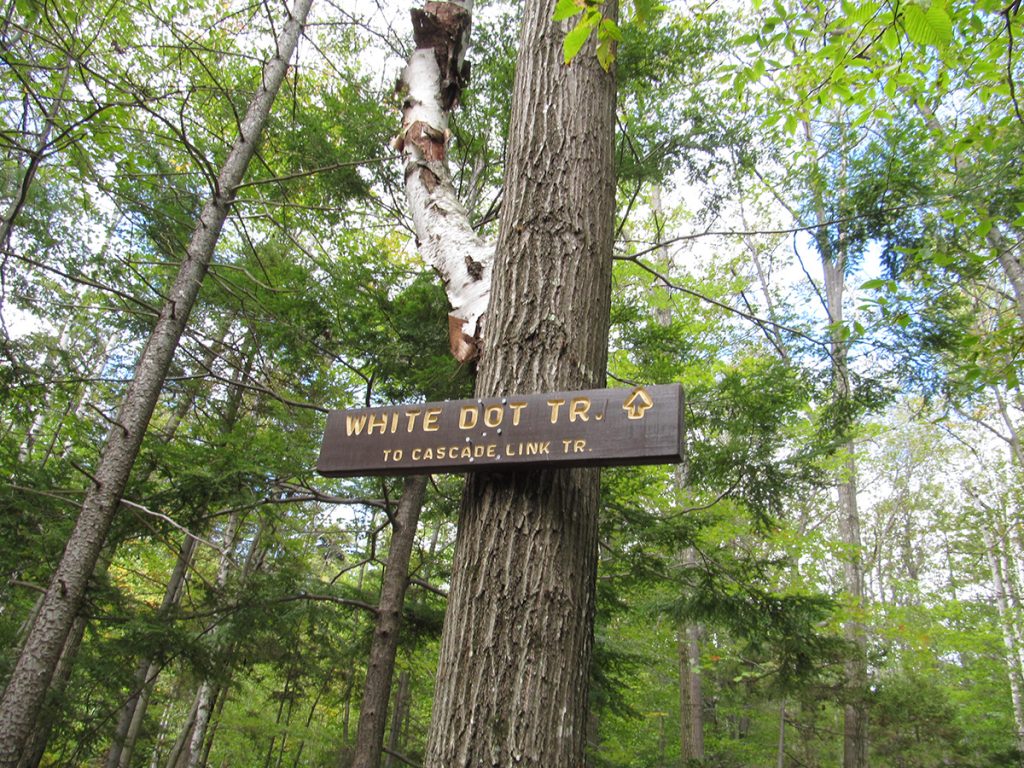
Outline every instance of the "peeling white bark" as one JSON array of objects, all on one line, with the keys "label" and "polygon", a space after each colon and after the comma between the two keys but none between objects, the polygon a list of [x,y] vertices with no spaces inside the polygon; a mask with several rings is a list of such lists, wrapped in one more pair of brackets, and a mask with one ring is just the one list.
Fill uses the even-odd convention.
[{"label": "peeling white bark", "polygon": [[399,88],[405,93],[402,132],[394,144],[401,153],[405,169],[406,191],[422,256],[442,276],[451,308],[449,328],[452,354],[462,362],[474,359],[479,353],[483,317],[489,301],[494,246],[481,239],[473,229],[468,212],[457,197],[447,166],[448,114],[457,102],[460,89],[466,78],[463,59],[469,36],[472,1],[456,2],[427,2],[422,10],[414,11],[414,33],[417,46],[401,76]]}]

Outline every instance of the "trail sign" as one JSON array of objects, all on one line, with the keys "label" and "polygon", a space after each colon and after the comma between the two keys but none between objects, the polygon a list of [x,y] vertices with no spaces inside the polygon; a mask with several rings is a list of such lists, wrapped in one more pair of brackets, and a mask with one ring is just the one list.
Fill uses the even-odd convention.
[{"label": "trail sign", "polygon": [[676,463],[681,459],[682,392],[679,384],[620,389],[600,389],[333,411],[329,414],[317,468],[321,474],[336,477],[581,466]]}]

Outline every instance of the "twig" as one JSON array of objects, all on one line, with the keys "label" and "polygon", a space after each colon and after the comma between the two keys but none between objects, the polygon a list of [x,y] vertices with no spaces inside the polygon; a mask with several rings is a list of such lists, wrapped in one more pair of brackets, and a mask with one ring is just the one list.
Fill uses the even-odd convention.
[{"label": "twig", "polygon": [[7,585],[26,588],[46,595],[47,589],[39,585],[17,579],[12,578],[8,580]]},{"label": "twig", "polygon": [[620,260],[632,262],[661,281],[665,286],[713,305],[728,312],[735,314],[759,325],[767,324],[786,332],[805,339],[816,345],[827,348],[829,343],[819,340],[801,331],[769,319],[761,318],[673,282],[667,277],[654,268],[639,259],[639,254],[628,257],[615,257]]},{"label": "twig", "polygon": [[401,762],[414,768],[422,768],[422,766],[409,758],[402,754],[382,746],[381,748],[383,752],[395,758]]},{"label": "twig", "polygon": [[120,503],[142,512],[147,515],[163,520],[189,537],[200,543],[207,545],[234,564],[236,564],[228,551],[219,547],[210,541],[195,534],[168,516],[150,509],[141,504],[122,498]]},{"label": "twig", "polygon": [[432,585],[425,581],[417,578],[409,578],[409,584],[414,584],[443,598],[448,599],[448,593],[441,589]]},{"label": "twig", "polygon": [[325,166],[266,179],[260,179],[241,183],[232,188],[236,191],[243,188],[281,182],[350,167],[361,167],[367,165],[382,163],[386,161],[390,162],[390,158],[378,158],[357,161],[339,162]]}]

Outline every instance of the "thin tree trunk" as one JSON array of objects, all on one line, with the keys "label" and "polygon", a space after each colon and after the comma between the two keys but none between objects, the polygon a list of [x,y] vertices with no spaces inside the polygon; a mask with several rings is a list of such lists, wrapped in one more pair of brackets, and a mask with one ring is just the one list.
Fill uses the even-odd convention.
[{"label": "thin tree trunk", "polygon": [[278,751],[278,757],[273,768],[281,768],[283,761],[290,732],[290,725],[294,709],[295,694],[288,699],[287,713]]},{"label": "thin tree trunk", "polygon": [[208,764],[210,752],[215,741],[224,707],[229,697],[228,695],[233,675],[229,674],[226,680],[220,685],[215,693],[214,699],[214,703],[207,735],[204,741],[203,751],[200,764],[204,766]]},{"label": "thin tree trunk", "polygon": [[[684,765],[704,759],[704,743],[703,694],[700,670],[700,644],[701,626],[685,619],[680,623],[677,645],[679,676],[680,725],[679,736],[682,761]],[[685,496],[689,480],[689,463],[684,459],[673,471],[673,481],[676,500],[680,504]],[[660,185],[655,185],[651,199],[651,209],[657,223],[656,239],[660,242],[665,238],[660,222],[664,220]],[[697,566],[696,550],[692,547],[684,547],[680,558],[682,569],[691,569]],[[655,312],[659,323],[666,327],[672,324],[673,314],[670,301],[666,298],[664,308]],[[670,276],[672,269],[671,259],[666,246],[660,243],[658,250],[663,262],[662,268],[666,276]]]},{"label": "thin tree trunk", "polygon": [[93,483],[87,492],[80,513],[35,622],[0,700],[0,768],[15,768],[24,752],[69,632],[83,602],[87,583],[93,572],[166,377],[168,369],[207,270],[237,188],[243,177],[295,49],[312,0],[297,0],[278,41],[276,52],[264,70],[261,84],[240,126],[240,133],[222,168],[212,197],[206,202],[178,273],[140,359],[117,416],[101,452]]},{"label": "thin tree trunk", "polygon": [[[305,726],[308,733],[315,713],[323,694],[328,690],[328,684],[334,681],[327,681],[318,691],[310,708],[310,710],[305,722]],[[305,741],[303,738],[300,742],[291,768],[298,768],[305,745]]]},{"label": "thin tree trunk", "polygon": [[[829,236],[829,223],[824,204],[824,190],[817,186],[812,190],[815,197],[815,213],[818,226],[816,240],[824,276],[826,309],[829,321],[832,376],[835,402],[841,406],[853,396],[848,369],[848,345],[843,335],[845,274],[847,264],[845,235],[841,230],[834,246]],[[850,618],[844,622],[844,634],[856,650],[845,666],[847,702],[844,706],[844,743],[843,768],[867,768],[867,674],[865,630],[859,618]],[[855,443],[849,438],[843,447],[846,454],[840,479],[837,486],[839,528],[840,538],[847,550],[843,563],[845,588],[857,613],[863,608],[864,594],[860,523],[857,497]],[[810,125],[804,123],[807,141],[812,141]]]},{"label": "thin tree trunk", "polygon": [[[159,667],[151,659],[145,659],[139,663],[131,693],[121,710],[116,731],[106,759],[106,768],[127,768],[143,721],[149,698]],[[185,536],[176,562],[169,579],[161,605],[157,612],[158,620],[165,618],[170,610],[177,604],[181,596],[186,574],[195,549],[195,539],[190,536]]]},{"label": "thin tree trunk", "polygon": [[[867,710],[865,698],[867,691],[866,640],[864,628],[859,618],[847,619],[844,625],[845,634],[855,647],[855,655],[846,663],[846,676],[850,701],[844,706],[844,768],[865,768],[867,764]],[[847,456],[845,463],[846,479],[838,486],[839,500],[840,532],[841,540],[848,550],[844,564],[844,578],[846,589],[854,604],[854,609],[858,611],[863,607],[863,579],[859,553],[861,544],[859,519],[856,496],[856,463],[853,444],[851,440],[846,446]]]},{"label": "thin tree trunk", "polygon": [[[31,419],[18,453],[18,462],[27,462],[31,456],[36,440],[37,435],[45,422],[46,414],[52,407],[52,400],[45,395],[37,404],[35,413]],[[48,371],[53,364],[56,356],[54,347],[49,347],[41,367],[43,371]],[[56,350],[62,350],[65,344],[65,339],[69,323],[65,322],[61,327],[57,335]]]},{"label": "thin tree trunk", "polygon": [[[159,768],[160,751],[163,745],[170,726],[170,721],[172,709],[170,702],[163,709],[159,722],[156,736],[150,758],[149,768]],[[175,691],[180,690],[180,681],[175,687]]]},{"label": "thin tree trunk", "polygon": [[678,643],[680,711],[680,745],[683,764],[704,759],[703,718],[703,704],[702,681],[699,670],[699,627],[685,622],[681,628]]},{"label": "thin tree trunk", "polygon": [[[1006,651],[1005,655],[1015,727],[1015,743],[1019,754],[1024,756],[1024,682],[1020,662],[1020,651],[1018,647],[1005,584],[995,538],[991,530],[983,525],[981,530],[992,575],[997,607]],[[1020,758],[1017,763],[1024,764],[1024,758]]]},{"label": "thin tree trunk", "polygon": [[779,724],[777,741],[776,758],[776,768],[784,768],[785,764],[785,746],[786,705],[785,698],[780,702],[779,713]]},{"label": "thin tree trunk", "polygon": [[[78,415],[86,399],[88,392],[86,384],[80,384],[77,389],[77,396],[68,400],[59,418],[53,426],[47,447],[40,461],[40,466],[45,466],[55,455],[64,456],[69,450],[70,440],[65,441],[62,445],[57,446],[61,441],[61,435],[66,421],[71,417]],[[85,373],[85,378],[92,378],[99,375],[107,363],[107,349],[109,340],[104,338],[100,342],[97,349],[92,354],[94,361],[93,367]]]},{"label": "thin tree trunk", "polygon": [[69,62],[65,62],[63,66],[62,78],[57,97],[52,101],[48,110],[44,116],[44,122],[35,146],[29,155],[15,196],[0,222],[0,252],[11,252],[11,239],[15,221],[27,201],[30,189],[49,146],[50,136],[55,125],[56,115],[63,103],[69,80],[71,67]]},{"label": "thin tree trunk", "polygon": [[367,669],[359,721],[357,728],[354,768],[379,768],[395,659],[397,652],[403,605],[407,586],[409,565],[421,509],[429,479],[428,474],[406,477],[403,494],[391,519],[392,531],[390,548],[377,609],[377,616]]},{"label": "thin tree trunk", "polygon": [[285,702],[288,698],[292,680],[290,669],[280,698],[280,699],[274,723],[275,727],[274,731],[271,736],[264,762],[264,768],[271,768],[271,764],[276,740],[276,733],[280,724],[284,710]]},{"label": "thin tree trunk", "polygon": [[[191,733],[195,720],[197,709],[199,702],[197,697],[193,697],[189,712],[182,730],[175,742],[168,756],[166,764],[166,768],[176,768],[181,764],[182,756],[185,751],[185,747]],[[157,755],[155,753],[152,768],[156,768]]]},{"label": "thin tree trunk", "polygon": [[1022,446],[1020,436],[1011,416],[1006,401],[998,387],[993,386],[991,388],[995,397],[1001,418],[1009,433],[1006,441],[1010,447],[1013,460],[1019,468],[1024,469],[1024,449]]},{"label": "thin tree trunk", "polygon": [[[196,693],[196,713],[186,752],[187,757],[184,762],[185,768],[196,768],[199,764],[217,690],[211,679],[203,679]],[[231,514],[223,536],[223,551],[216,576],[215,585],[217,591],[222,591],[226,585],[232,562],[230,554],[234,551],[237,533],[241,519],[241,513],[237,510]]]},{"label": "thin tree trunk", "polygon": [[397,752],[401,751],[404,744],[402,737],[404,728],[408,717],[409,701],[409,673],[406,669],[400,673],[395,699],[387,748],[388,753],[384,763],[384,768],[394,768],[395,761],[392,755]]},{"label": "thin tree trunk", "polygon": [[354,688],[355,676],[350,667],[347,674],[344,694],[343,698],[344,702],[342,721],[341,749],[339,751],[337,768],[350,768],[353,750],[350,744],[350,728],[352,697]]},{"label": "thin tree trunk", "polygon": [[[425,764],[429,768],[476,765],[581,766],[585,764],[588,683],[593,637],[599,472],[590,468],[472,475],[464,493]],[[564,64],[562,42],[569,25],[553,21],[548,0],[526,0],[519,46],[500,230],[476,392],[481,397],[598,387],[605,383],[614,211],[614,78],[599,67],[591,43],[569,67]]]}]

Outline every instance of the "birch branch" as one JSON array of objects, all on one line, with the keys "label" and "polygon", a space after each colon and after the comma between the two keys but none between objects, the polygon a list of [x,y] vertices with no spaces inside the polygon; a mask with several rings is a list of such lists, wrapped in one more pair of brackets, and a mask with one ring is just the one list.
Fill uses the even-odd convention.
[{"label": "birch branch", "polygon": [[471,28],[472,0],[454,0],[447,2],[428,0],[422,9],[412,10],[415,49],[400,77],[398,89],[404,95],[402,129],[394,144],[404,163],[406,192],[415,228],[417,244],[423,257],[442,277],[450,304],[449,331],[452,354],[462,363],[475,359],[480,353],[484,317],[489,299],[494,247],[481,239],[472,227],[467,210],[456,194],[447,163],[448,117],[469,77],[469,68],[464,59]]}]

